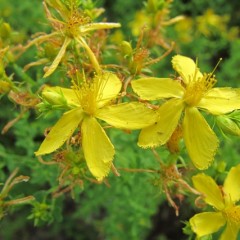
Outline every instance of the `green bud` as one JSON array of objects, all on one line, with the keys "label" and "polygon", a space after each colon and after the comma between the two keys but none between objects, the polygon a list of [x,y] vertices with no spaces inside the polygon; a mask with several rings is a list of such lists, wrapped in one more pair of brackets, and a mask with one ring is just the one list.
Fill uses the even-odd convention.
[{"label": "green bud", "polygon": [[129,56],[131,56],[133,51],[132,47],[130,43],[126,41],[122,41],[121,46],[121,52],[124,57]]},{"label": "green bud", "polygon": [[4,22],[4,23],[1,24],[0,29],[0,35],[2,39],[8,39],[10,36],[11,32],[11,28],[9,24]]},{"label": "green bud", "polygon": [[75,167],[72,168],[72,174],[74,175],[78,175],[81,171],[81,169],[80,168],[75,166]]},{"label": "green bud", "polygon": [[63,94],[62,94],[60,89],[56,87],[45,87],[42,93],[42,96],[44,100],[46,100],[49,104],[54,105],[60,106],[62,105],[66,105],[67,103],[66,99],[64,98]]},{"label": "green bud", "polygon": [[45,103],[43,102],[41,102],[37,104],[36,107],[38,110],[44,107]]},{"label": "green bud", "polygon": [[236,110],[234,111],[229,114],[228,113],[229,118],[233,120],[238,126],[239,128],[240,126],[240,111],[238,110]]},{"label": "green bud", "polygon": [[0,94],[4,93],[8,93],[12,88],[12,84],[11,83],[6,81],[0,80]]},{"label": "green bud", "polygon": [[230,135],[236,136],[240,136],[240,129],[237,123],[231,119],[228,115],[220,115],[216,117],[216,121],[218,126],[223,132],[224,133]]},{"label": "green bud", "polygon": [[227,166],[226,162],[222,160],[223,161],[218,162],[217,165],[217,171],[221,173],[222,173],[226,170],[226,166]]},{"label": "green bud", "polygon": [[160,10],[164,7],[165,1],[166,0],[148,0],[147,2],[146,9],[147,7],[147,11],[149,11],[151,13],[155,13],[159,10]]},{"label": "green bud", "polygon": [[153,12],[153,13],[157,11],[157,0],[148,0],[147,3],[147,9],[149,12]]},{"label": "green bud", "polygon": [[66,160],[68,160],[70,162],[75,162],[75,163],[79,162],[79,157],[75,152],[71,151],[66,151],[68,152],[65,152],[64,156]]}]

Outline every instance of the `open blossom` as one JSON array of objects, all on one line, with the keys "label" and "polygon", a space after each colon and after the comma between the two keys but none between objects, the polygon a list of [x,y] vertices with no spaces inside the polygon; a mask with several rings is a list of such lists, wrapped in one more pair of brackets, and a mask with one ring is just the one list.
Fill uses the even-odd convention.
[{"label": "open blossom", "polygon": [[[55,31],[49,34],[38,37],[32,40],[25,48],[29,47],[36,43],[41,43],[48,40],[58,37],[62,38],[62,45],[57,55],[54,60],[48,68],[43,77],[48,77],[55,71],[66,52],[68,46],[72,43],[77,44],[85,50],[88,56],[94,67],[96,72],[100,73],[101,70],[94,54],[91,49],[88,45],[86,41],[86,36],[91,32],[96,30],[116,28],[122,26],[118,23],[98,22],[96,23],[91,21],[90,17],[85,14],[84,12],[79,10],[74,4],[71,9],[65,6],[61,1],[49,0],[44,0],[43,3],[47,17]],[[52,15],[48,7],[48,5],[54,8],[58,13],[60,17],[59,19]],[[37,64],[31,64],[36,66]]]},{"label": "open blossom", "polygon": [[165,144],[170,138],[180,121],[182,120],[184,141],[189,155],[194,165],[199,169],[206,169],[212,162],[219,144],[218,139],[202,115],[199,110],[215,115],[222,115],[240,108],[240,89],[235,89],[227,87],[223,88],[213,88],[216,82],[213,73],[206,74],[202,74],[192,59],[179,55],[175,55],[172,60],[173,67],[180,76],[177,80],[166,78],[142,78],[138,80],[132,81],[132,85],[133,89],[142,99],[151,100],[165,99],[166,101],[161,105],[157,111],[159,116],[157,122],[151,126],[146,128],[141,131],[138,144],[142,147],[154,147]]},{"label": "open blossom", "polygon": [[[67,105],[72,110],[66,111],[63,115],[53,127],[41,145],[39,149],[35,154],[42,155],[50,153],[61,147],[71,136],[79,126],[81,132],[82,146],[87,165],[90,171],[99,181],[109,174],[115,152],[114,147],[102,127],[96,119],[102,120],[114,127],[124,129],[140,129],[150,125],[156,120],[156,115],[154,111],[148,108],[144,104],[137,102],[112,104],[112,101],[115,100],[121,90],[122,84],[118,77],[112,73],[106,72],[100,75],[96,75],[93,80],[89,82],[85,80],[81,85],[74,85],[73,89],[57,87],[48,87],[43,92],[43,98],[49,100],[48,102],[57,104],[58,103]],[[51,101],[48,99],[53,96]]]},{"label": "open blossom", "polygon": [[203,198],[206,203],[215,208],[215,212],[205,212],[197,214],[190,219],[190,224],[193,231],[200,237],[217,232],[221,227],[226,226],[219,240],[233,240],[237,239],[238,234],[240,226],[240,206],[236,204],[240,199],[240,165],[235,166],[237,167],[232,167],[227,176],[224,183],[223,187],[220,188],[211,177],[204,174],[199,174],[192,177],[193,182],[194,186],[199,192],[203,194]]}]

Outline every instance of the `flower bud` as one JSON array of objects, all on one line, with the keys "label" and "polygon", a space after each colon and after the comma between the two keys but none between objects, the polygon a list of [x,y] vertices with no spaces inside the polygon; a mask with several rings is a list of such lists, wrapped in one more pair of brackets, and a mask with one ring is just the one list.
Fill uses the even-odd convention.
[{"label": "flower bud", "polygon": [[56,87],[45,87],[42,93],[42,95],[43,99],[47,101],[49,104],[54,105],[66,105],[67,102],[60,89]]},{"label": "flower bud", "polygon": [[8,39],[10,36],[11,32],[11,28],[9,24],[4,22],[4,23],[1,24],[0,29],[0,35],[2,39]]},{"label": "flower bud", "polygon": [[217,171],[220,173],[224,173],[226,170],[226,164],[227,166],[226,161],[223,161],[223,160],[217,163]]},{"label": "flower bud", "polygon": [[12,84],[11,83],[6,81],[0,80],[0,94],[7,93],[12,89]]},{"label": "flower bud", "polygon": [[122,41],[121,46],[121,52],[123,56],[123,57],[130,56],[131,56],[133,51],[132,47],[130,43],[126,41]]},{"label": "flower bud", "polygon": [[155,0],[148,0],[147,3],[147,10],[150,12],[156,12],[157,10],[157,1]]},{"label": "flower bud", "polygon": [[240,129],[237,123],[233,120],[227,115],[220,115],[216,117],[216,121],[218,126],[223,132],[224,133],[230,135],[236,136],[240,136]]},{"label": "flower bud", "polygon": [[165,3],[165,1],[163,0],[148,0],[147,3],[147,5],[146,6],[148,11],[152,13],[156,13],[157,11],[162,9]]}]

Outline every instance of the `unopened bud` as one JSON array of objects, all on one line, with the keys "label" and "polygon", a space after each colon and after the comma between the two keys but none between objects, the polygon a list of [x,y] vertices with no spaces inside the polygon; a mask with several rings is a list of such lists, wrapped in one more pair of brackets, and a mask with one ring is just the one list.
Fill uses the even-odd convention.
[{"label": "unopened bud", "polygon": [[227,166],[226,161],[223,161],[223,160],[217,163],[217,170],[220,174],[221,173],[225,172],[226,168],[226,164]]},{"label": "unopened bud", "polygon": [[6,81],[0,80],[0,94],[7,93],[12,89],[12,84],[11,83]]},{"label": "unopened bud", "polygon": [[6,39],[10,37],[11,32],[11,28],[9,24],[4,22],[4,23],[1,24],[0,29],[0,35],[2,39]]},{"label": "unopened bud", "polygon": [[147,3],[147,9],[149,12],[153,12],[153,13],[157,11],[157,1],[155,0],[148,0]]},{"label": "unopened bud", "polygon": [[216,117],[216,121],[218,126],[223,132],[224,133],[230,135],[236,136],[240,136],[240,129],[237,123],[233,120],[227,115],[221,115]]},{"label": "unopened bud", "polygon": [[52,105],[66,105],[67,102],[63,94],[62,93],[60,88],[56,87],[45,87],[42,93],[42,96],[44,100],[45,100]]},{"label": "unopened bud", "polygon": [[126,41],[122,41],[121,46],[121,52],[124,57],[129,56],[131,56],[133,51],[132,47],[130,43]]},{"label": "unopened bud", "polygon": [[152,13],[156,13],[157,11],[162,9],[165,3],[166,3],[165,0],[148,0],[147,3],[147,5],[146,6],[148,11]]}]

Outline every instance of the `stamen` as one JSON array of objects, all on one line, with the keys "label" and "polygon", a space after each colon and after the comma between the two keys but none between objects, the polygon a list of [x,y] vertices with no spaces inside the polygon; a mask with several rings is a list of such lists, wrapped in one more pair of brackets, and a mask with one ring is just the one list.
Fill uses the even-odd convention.
[{"label": "stamen", "polygon": [[210,77],[211,77],[215,76],[213,74],[216,70],[222,60],[222,58],[220,58],[218,62],[211,73],[210,72]]},{"label": "stamen", "polygon": [[199,77],[198,73],[199,69],[197,67],[197,59],[196,62],[196,66],[195,70],[194,75],[193,77],[189,76],[189,82],[186,87],[186,92],[184,97],[185,103],[191,106],[196,106],[201,99],[207,91],[211,89],[215,85],[217,81],[215,77],[214,73],[222,59],[221,57],[218,63],[217,63],[212,72],[208,73],[210,74],[204,73],[202,77]]},{"label": "stamen", "polygon": [[67,23],[66,24],[66,32],[69,36],[73,37],[79,34],[79,27],[83,25],[85,25],[91,22],[91,21],[90,17],[86,16],[87,15],[83,12],[77,11],[78,10],[74,10],[72,11]]},{"label": "stamen", "polygon": [[224,212],[224,213],[226,216],[226,217],[229,221],[238,225],[240,224],[240,206],[233,206],[229,208],[227,208]]}]

